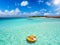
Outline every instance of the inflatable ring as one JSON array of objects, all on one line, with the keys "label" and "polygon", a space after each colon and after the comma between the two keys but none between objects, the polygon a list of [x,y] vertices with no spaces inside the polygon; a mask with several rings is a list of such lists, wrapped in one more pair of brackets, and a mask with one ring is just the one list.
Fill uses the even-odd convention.
[{"label": "inflatable ring", "polygon": [[35,42],[36,40],[36,36],[28,36],[27,39],[28,42]]}]

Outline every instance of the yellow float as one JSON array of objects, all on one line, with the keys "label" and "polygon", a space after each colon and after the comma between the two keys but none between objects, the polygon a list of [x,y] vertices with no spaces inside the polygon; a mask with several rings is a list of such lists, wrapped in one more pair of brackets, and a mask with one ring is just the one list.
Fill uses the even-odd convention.
[{"label": "yellow float", "polygon": [[28,36],[27,39],[28,42],[35,42],[36,40],[36,36],[32,35],[30,36]]}]

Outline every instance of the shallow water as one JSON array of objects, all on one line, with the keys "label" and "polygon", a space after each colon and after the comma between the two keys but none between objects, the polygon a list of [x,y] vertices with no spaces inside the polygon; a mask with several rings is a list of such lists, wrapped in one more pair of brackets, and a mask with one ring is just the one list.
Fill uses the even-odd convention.
[{"label": "shallow water", "polygon": [[[53,18],[55,19],[51,18],[30,18],[32,19],[26,18],[21,18],[19,19],[4,19],[2,20],[1,18],[0,23],[0,45],[60,45],[60,19]],[[29,43],[26,41],[26,37],[30,35],[36,35],[37,39],[38,40],[34,43]]]}]

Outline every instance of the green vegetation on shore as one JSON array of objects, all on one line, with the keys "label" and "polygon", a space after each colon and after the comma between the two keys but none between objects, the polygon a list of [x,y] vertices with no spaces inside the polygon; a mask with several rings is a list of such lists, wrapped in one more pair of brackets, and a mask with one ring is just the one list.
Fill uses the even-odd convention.
[{"label": "green vegetation on shore", "polygon": [[42,18],[60,18],[60,16],[30,16],[30,18],[39,18],[37,17]]}]

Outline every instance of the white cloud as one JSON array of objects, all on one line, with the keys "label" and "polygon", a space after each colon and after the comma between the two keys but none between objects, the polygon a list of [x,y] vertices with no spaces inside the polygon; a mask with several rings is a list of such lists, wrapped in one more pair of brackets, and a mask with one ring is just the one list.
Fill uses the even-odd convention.
[{"label": "white cloud", "polygon": [[33,12],[24,12],[20,15],[23,16],[27,16],[25,17],[31,16],[35,16],[40,15],[40,12],[39,11],[35,11]]},{"label": "white cloud", "polygon": [[60,4],[60,0],[53,0],[53,4],[55,5],[59,5]]},{"label": "white cloud", "polygon": [[45,1],[41,0],[38,0],[39,5],[42,1],[42,3]]},{"label": "white cloud", "polygon": [[3,13],[0,9],[0,16],[4,15],[4,11]]},{"label": "white cloud", "polygon": [[50,13],[44,13],[44,16],[52,15]]},{"label": "white cloud", "polygon": [[56,11],[60,11],[60,7],[59,7],[54,10]]},{"label": "white cloud", "polygon": [[48,12],[44,13],[44,16],[60,16],[60,10],[56,11],[55,9],[55,12]]},{"label": "white cloud", "polygon": [[47,10],[43,8],[43,9],[40,10],[40,12],[46,12]]},{"label": "white cloud", "polygon": [[40,12],[39,11],[29,12],[22,12],[18,9],[20,8],[16,8],[15,10],[10,10],[12,11],[7,10],[3,11],[0,10],[0,17],[16,17],[17,15],[17,17],[21,16],[22,17],[32,16],[36,15],[34,16],[39,15],[40,15]]},{"label": "white cloud", "polygon": [[39,15],[40,15],[40,12],[39,11],[35,11],[30,13],[32,15],[36,15],[34,16]]},{"label": "white cloud", "polygon": [[55,11],[54,9],[55,13],[52,13],[52,11],[47,12],[47,10],[46,9],[42,9],[39,11],[27,12],[23,12],[19,10],[19,8],[14,9],[16,10],[12,10],[8,11],[10,10],[6,10],[4,11],[0,10],[0,17],[26,17],[31,16],[35,16],[39,15],[37,16],[42,15],[40,16],[45,15],[43,16],[49,15],[50,16],[55,15],[59,15],[60,13],[60,8],[57,8]]},{"label": "white cloud", "polygon": [[56,11],[56,15],[60,15],[60,7],[59,7],[54,11]]},{"label": "white cloud", "polygon": [[27,6],[28,5],[28,1],[22,1],[21,4],[21,6]]},{"label": "white cloud", "polygon": [[49,7],[51,4],[50,2],[46,2],[46,3]]},{"label": "white cloud", "polygon": [[21,12],[17,7],[15,10],[15,14],[19,14],[17,13]]},{"label": "white cloud", "polygon": [[19,3],[15,3],[15,6],[20,6],[20,4]]},{"label": "white cloud", "polygon": [[5,10],[5,12],[3,12],[7,15],[16,15],[21,11],[17,8],[14,10],[10,10],[12,11]]},{"label": "white cloud", "polygon": [[14,10],[10,10],[12,11],[6,10],[4,12],[0,10],[0,17],[3,16],[5,17],[10,16],[17,16],[20,12],[21,11],[17,8]]}]

